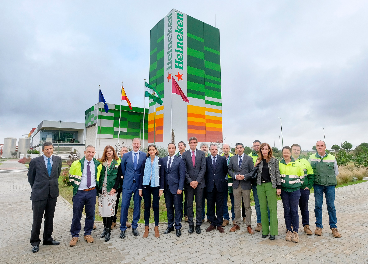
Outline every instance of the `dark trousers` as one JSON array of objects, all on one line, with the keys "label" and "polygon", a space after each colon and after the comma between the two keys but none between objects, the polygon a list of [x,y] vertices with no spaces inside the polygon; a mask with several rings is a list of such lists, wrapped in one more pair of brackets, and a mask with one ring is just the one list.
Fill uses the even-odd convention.
[{"label": "dark trousers", "polygon": [[180,195],[176,194],[172,194],[168,188],[166,189],[165,190],[165,199],[167,211],[168,225],[169,228],[173,227],[175,223],[175,229],[181,229],[182,225],[181,226],[182,212],[183,196],[181,193]]},{"label": "dark trousers", "polygon": [[148,185],[144,185],[142,191],[144,202],[144,214],[145,226],[149,226],[150,213],[151,203],[151,195],[152,197],[152,207],[154,212],[154,216],[155,226],[158,226],[159,222],[159,198],[160,200],[159,193],[159,188],[161,187],[152,187]]},{"label": "dark trousers", "polygon": [[[183,195],[184,199],[183,204],[183,215],[186,216],[187,216],[187,198],[186,191],[183,190]],[[185,191],[185,195],[184,193]]]},{"label": "dark trousers", "polygon": [[32,246],[39,245],[40,241],[39,236],[43,217],[45,218],[44,222],[44,226],[43,241],[52,241],[53,221],[55,209],[57,198],[53,198],[49,196],[47,199],[39,201],[32,201],[33,219],[32,229],[31,234],[30,242]]},{"label": "dark trousers", "polygon": [[96,189],[89,191],[78,190],[78,191],[73,197],[73,217],[70,231],[73,238],[74,237],[79,237],[79,233],[81,229],[81,221],[83,209],[84,208],[86,214],[84,232],[84,236],[91,234],[93,228],[95,212],[96,196]]},{"label": "dark trousers", "polygon": [[111,229],[112,222],[112,218],[114,217],[103,217],[103,222],[105,230],[106,229]]},{"label": "dark trousers", "polygon": [[208,217],[210,221],[213,226],[222,226],[223,220],[223,204],[224,196],[225,192],[218,192],[216,187],[214,185],[214,188],[211,192],[207,192],[207,209]]},{"label": "dark trousers", "polygon": [[117,213],[119,205],[119,202],[121,194],[121,190],[118,190],[117,193],[117,197],[115,209],[115,213],[113,217],[112,218],[112,222],[116,223],[117,219]]},{"label": "dark trousers", "polygon": [[138,222],[140,218],[141,197],[139,195],[139,191],[137,187],[135,190],[125,189],[123,189],[122,194],[121,210],[120,225],[120,230],[124,232],[127,228],[126,223],[128,214],[128,210],[130,205],[131,196],[133,195],[134,206],[133,215],[132,228],[135,229],[138,227]]},{"label": "dark trousers", "polygon": [[[300,194],[300,190],[298,190],[291,192],[287,192],[282,190],[281,195],[282,200],[284,209],[284,212],[285,224],[288,231],[293,231],[298,232],[299,224],[298,206],[299,202]],[[293,226],[293,229],[291,229],[291,226]]]},{"label": "dark trousers", "polygon": [[[202,205],[202,220],[205,219],[206,215],[205,208],[206,208],[205,206],[205,202],[207,199],[207,191],[206,186],[203,190],[203,194]],[[207,214],[208,216],[208,212],[207,210]]]},{"label": "dark trousers", "polygon": [[195,198],[196,206],[196,224],[197,226],[201,226],[202,222],[202,213],[203,188],[198,188],[194,189],[188,185],[186,187],[187,202],[187,206],[188,220],[189,225],[194,225],[194,221],[193,220],[194,216],[193,207],[193,202]]},{"label": "dark trousers", "polygon": [[300,189],[301,197],[300,195],[299,203],[299,207],[301,212],[302,218],[302,226],[309,225],[309,216],[308,203],[309,199],[310,191],[309,189],[305,190],[306,189]]}]

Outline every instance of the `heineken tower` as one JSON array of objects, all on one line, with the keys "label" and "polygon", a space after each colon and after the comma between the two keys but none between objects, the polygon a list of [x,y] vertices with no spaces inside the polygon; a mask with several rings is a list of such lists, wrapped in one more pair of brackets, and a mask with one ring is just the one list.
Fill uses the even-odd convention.
[{"label": "heineken tower", "polygon": [[[148,143],[155,142],[163,146],[172,141],[172,135],[175,135],[175,144],[181,140],[186,141],[193,136],[197,137],[199,142],[222,142],[222,111],[221,88],[220,47],[220,34],[218,29],[179,11],[174,9],[150,30],[150,62],[149,83],[163,99],[163,106],[150,100],[148,123]],[[183,92],[189,98],[189,103],[184,102],[180,95],[172,94],[172,79],[173,77]]]}]

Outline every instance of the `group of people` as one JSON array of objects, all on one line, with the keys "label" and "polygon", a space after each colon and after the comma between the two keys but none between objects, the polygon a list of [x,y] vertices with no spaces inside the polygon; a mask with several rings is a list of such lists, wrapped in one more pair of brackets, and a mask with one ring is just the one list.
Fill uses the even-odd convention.
[{"label": "group of people", "polygon": [[[178,144],[178,153],[174,143],[168,143],[168,156],[159,159],[157,147],[153,144],[148,145],[148,154],[140,151],[141,143],[139,138],[133,139],[133,150],[129,152],[126,147],[121,148],[120,158],[112,146],[106,146],[100,160],[94,159],[95,149],[91,144],[86,147],[83,158],[72,163],[69,173],[69,178],[73,188],[73,217],[70,230],[72,238],[70,242],[71,247],[78,244],[82,213],[85,209],[84,240],[88,243],[93,243],[92,231],[94,226],[96,198],[98,196],[99,215],[103,218],[104,229],[100,237],[109,242],[111,235],[111,230],[116,224],[118,203],[121,197],[120,238],[125,239],[127,228],[132,227],[133,236],[139,236],[138,227],[142,197],[144,202],[144,238],[149,237],[149,223],[151,206],[154,213],[154,236],[160,237],[158,226],[159,222],[159,199],[164,193],[168,223],[164,235],[175,231],[177,237],[181,236],[182,221],[183,215],[190,226],[187,232],[200,234],[205,217],[205,202],[207,198],[207,220],[210,224],[206,232],[217,230],[224,234],[224,227],[230,223],[228,200],[230,195],[232,227],[229,232],[237,232],[244,221],[248,234],[255,234],[251,225],[252,210],[250,205],[252,192],[254,197],[257,220],[255,231],[262,232],[262,238],[273,240],[278,233],[277,204],[277,196],[281,195],[284,211],[287,241],[299,242],[299,206],[301,212],[304,231],[308,236],[313,234],[310,228],[308,204],[310,189],[314,186],[316,223],[315,235],[322,236],[322,215],[323,193],[325,194],[329,218],[329,223],[333,236],[337,238],[341,236],[337,229],[336,211],[334,206],[336,179],[338,168],[334,155],[326,153],[326,142],[318,141],[316,145],[317,152],[310,156],[309,160],[300,158],[301,147],[297,144],[282,149],[282,157],[280,161],[274,157],[270,145],[257,140],[253,141],[253,151],[248,156],[244,152],[244,144],[236,143],[234,156],[228,144],[223,144],[221,156],[217,144],[201,144],[201,149],[197,149],[198,139],[192,136],[189,140],[189,150],[186,150],[186,145],[182,140]],[[34,253],[39,252],[41,219],[45,217],[43,240],[43,245],[59,245],[52,237],[54,213],[58,194],[58,180],[61,170],[61,159],[53,154],[53,144],[47,141],[43,146],[43,156],[31,160],[28,177],[32,190],[31,196],[33,213],[33,222],[30,242]],[[128,210],[133,196],[134,207],[132,224],[128,223]],[[194,221],[193,201],[196,205],[196,216]]]}]

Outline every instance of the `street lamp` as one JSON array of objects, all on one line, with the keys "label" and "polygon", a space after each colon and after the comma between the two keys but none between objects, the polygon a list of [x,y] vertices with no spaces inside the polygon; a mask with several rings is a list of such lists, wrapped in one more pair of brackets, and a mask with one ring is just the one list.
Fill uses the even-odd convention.
[{"label": "street lamp", "polygon": [[60,137],[61,123],[63,121],[59,120],[59,130],[58,145],[58,154],[60,154],[60,150],[59,146],[60,142]]},{"label": "street lamp", "polygon": [[281,135],[282,149],[283,147],[283,141],[282,128],[282,122],[281,117],[279,117],[281,126]]}]

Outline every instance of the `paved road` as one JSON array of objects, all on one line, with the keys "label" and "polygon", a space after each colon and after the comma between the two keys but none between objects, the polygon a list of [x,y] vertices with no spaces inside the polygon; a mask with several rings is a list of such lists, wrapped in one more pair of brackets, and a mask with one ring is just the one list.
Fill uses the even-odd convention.
[{"label": "paved road", "polygon": [[[83,241],[78,242],[77,247],[69,248],[70,235],[69,231],[72,217],[72,207],[64,200],[59,197],[54,222],[54,238],[62,243],[58,246],[40,246],[40,252],[32,254],[29,241],[32,219],[31,203],[29,199],[30,189],[24,169],[24,165],[11,162],[5,162],[0,166],[0,170],[11,168],[5,173],[0,173],[0,180],[2,184],[0,195],[0,205],[2,209],[0,216],[0,263],[77,263],[81,261],[85,263],[210,263],[340,263],[368,263],[368,182],[336,189],[336,204],[339,229],[343,237],[339,239],[333,238],[328,227],[328,220],[327,209],[324,207],[324,232],[322,237],[308,236],[300,231],[300,243],[296,244],[285,241],[285,228],[281,200],[278,204],[279,234],[275,241],[261,238],[261,234],[257,233],[252,236],[246,233],[244,226],[237,233],[228,233],[230,227],[226,227],[226,233],[222,234],[215,232],[189,235],[187,231],[188,227],[184,224],[182,237],[178,238],[173,234],[166,235],[162,234],[160,239],[155,239],[152,231],[147,239],[133,237],[129,229],[127,238],[122,241],[119,237],[119,229],[113,230],[111,242],[105,243],[97,237],[102,232],[102,224],[98,223],[98,229],[92,233],[95,240],[95,244],[88,244]],[[312,231],[314,229],[314,213],[311,212]],[[166,224],[159,224],[161,233],[166,229]],[[310,208],[314,207],[314,199],[311,195]],[[139,232],[143,233],[143,226],[139,226]],[[207,222],[202,229],[208,227]],[[255,213],[253,208],[253,217]]]}]

